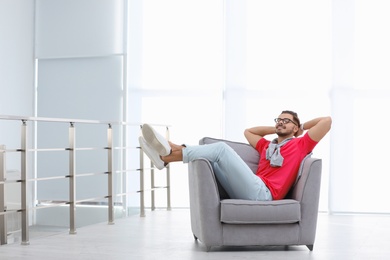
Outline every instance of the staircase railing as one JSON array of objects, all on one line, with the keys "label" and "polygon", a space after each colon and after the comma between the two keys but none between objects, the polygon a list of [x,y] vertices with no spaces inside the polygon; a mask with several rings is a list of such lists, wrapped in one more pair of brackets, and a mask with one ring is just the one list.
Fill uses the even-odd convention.
[{"label": "staircase railing", "polygon": [[[152,163],[150,168],[144,168],[144,155],[140,147],[128,147],[122,144],[126,133],[126,127],[132,126],[141,127],[141,124],[134,124],[126,122],[115,122],[91,120],[33,117],[9,116],[0,115],[0,121],[20,121],[20,147],[10,149],[6,144],[0,145],[0,245],[7,244],[7,217],[16,212],[20,212],[21,216],[21,245],[29,245],[30,211],[37,210],[49,207],[56,207],[65,205],[69,207],[69,234],[76,234],[76,205],[84,202],[106,199],[108,210],[108,224],[114,224],[114,197],[128,197],[133,191],[125,191],[116,194],[113,188],[115,183],[114,174],[124,174],[137,170],[140,174],[139,190],[134,192],[140,193],[140,216],[145,217],[145,200],[144,193],[151,191],[151,209],[155,210],[155,205],[154,190],[163,188],[167,191],[167,209],[171,210],[170,193],[170,172],[169,165],[166,169],[166,186],[159,187],[155,186],[154,179],[155,169]],[[36,141],[29,142],[29,126],[37,131],[36,122],[61,123],[69,124],[68,129],[68,146],[60,148],[37,148]],[[63,176],[54,176],[39,178],[36,172],[32,174],[27,171],[38,169],[35,164],[34,168],[27,164],[32,161],[37,164],[37,160],[29,160],[30,156],[34,157],[38,153],[43,151],[45,152],[66,151],[69,156],[69,171],[67,175]],[[38,182],[49,180],[63,179],[68,178],[69,200],[56,203],[40,204],[35,205],[28,197],[31,192],[29,183],[36,187]],[[82,150],[103,150],[107,151],[107,167],[106,171],[98,173],[78,173],[76,170],[76,153]],[[78,147],[76,141],[76,134],[77,126],[83,124],[106,125],[107,129],[106,142],[107,146],[98,148],[88,147]],[[89,198],[81,200],[77,200],[76,187],[76,178],[81,177],[97,176],[102,174],[106,175],[107,194],[100,198]],[[126,159],[126,152],[129,149],[140,149],[139,168],[132,170],[126,168],[126,164],[121,163],[120,169],[114,169],[114,150],[118,150],[123,153],[121,157]],[[20,184],[20,208],[14,209],[8,209],[5,196],[6,185],[16,183]],[[13,153],[20,153],[20,179],[13,180],[7,179],[7,155]],[[113,126],[119,127],[122,131],[116,136],[122,145],[115,147],[113,142],[114,138]],[[150,189],[145,189],[145,185],[144,176],[146,171],[150,171],[151,175],[151,185]],[[169,125],[155,125],[161,127],[165,127],[167,138],[169,138]],[[28,178],[28,176],[34,176],[34,178]]]}]

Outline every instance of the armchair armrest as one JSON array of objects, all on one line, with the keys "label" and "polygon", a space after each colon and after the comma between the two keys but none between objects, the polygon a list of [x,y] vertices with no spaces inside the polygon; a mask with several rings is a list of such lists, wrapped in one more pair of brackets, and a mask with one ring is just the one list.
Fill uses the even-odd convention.
[{"label": "armchair armrest", "polygon": [[301,214],[302,218],[300,224],[301,228],[300,239],[300,244],[313,245],[315,239],[318,211],[320,191],[321,180],[322,160],[315,158],[308,158],[305,162],[301,178],[292,189],[291,198],[296,200],[300,202],[301,206]]},{"label": "armchair armrest", "polygon": [[207,159],[199,159],[189,163],[189,184],[190,198],[191,220],[191,226],[194,235],[207,245],[220,245],[222,242],[222,228],[220,220],[220,198],[216,181],[212,167]]}]

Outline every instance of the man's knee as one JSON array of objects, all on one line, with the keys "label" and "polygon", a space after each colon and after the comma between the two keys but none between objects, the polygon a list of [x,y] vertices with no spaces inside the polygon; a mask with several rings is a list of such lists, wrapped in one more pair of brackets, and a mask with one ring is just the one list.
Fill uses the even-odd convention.
[{"label": "man's knee", "polygon": [[224,142],[219,142],[215,144],[217,145],[217,147],[220,152],[228,151],[229,149],[229,151],[233,149],[230,146]]}]

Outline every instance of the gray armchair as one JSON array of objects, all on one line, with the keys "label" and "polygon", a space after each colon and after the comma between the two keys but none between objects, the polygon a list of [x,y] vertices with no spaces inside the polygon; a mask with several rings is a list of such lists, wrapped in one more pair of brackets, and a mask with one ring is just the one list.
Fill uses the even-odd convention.
[{"label": "gray armchair", "polygon": [[[306,245],[312,252],[315,239],[318,211],[322,163],[321,159],[309,158],[304,161],[302,174],[285,199],[273,201],[255,201],[231,199],[217,181],[210,163],[203,158],[189,163],[189,179],[191,226],[194,238],[200,240],[206,247],[208,252],[214,246],[243,246],[266,245]],[[247,144],[216,139],[206,137],[200,140],[201,145],[224,141],[234,149],[244,160],[255,173],[260,156],[257,151]]]}]

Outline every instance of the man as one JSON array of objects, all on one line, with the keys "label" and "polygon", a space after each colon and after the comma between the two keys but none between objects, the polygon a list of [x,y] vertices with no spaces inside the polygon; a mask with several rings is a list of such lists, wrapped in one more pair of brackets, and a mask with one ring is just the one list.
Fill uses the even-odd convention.
[{"label": "man", "polygon": [[[162,169],[169,163],[179,161],[186,163],[201,158],[205,158],[210,162],[219,181],[231,198],[253,200],[278,200],[284,198],[296,180],[300,164],[305,157],[309,155],[317,144],[330,130],[332,121],[330,117],[320,117],[301,124],[296,112],[285,110],[275,120],[275,126],[260,126],[246,129],[244,134],[250,145],[254,147],[260,154],[260,158],[257,172],[254,174],[247,165],[230,146],[223,142],[219,142],[207,145],[195,146],[178,145],[167,141],[148,124],[144,124],[142,128],[142,136],[138,137],[141,147],[158,169]],[[263,137],[276,133],[278,137],[271,141],[267,140]],[[298,138],[306,129],[307,131],[303,136]]]}]

